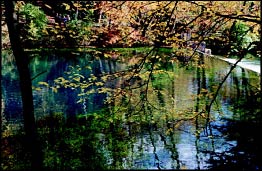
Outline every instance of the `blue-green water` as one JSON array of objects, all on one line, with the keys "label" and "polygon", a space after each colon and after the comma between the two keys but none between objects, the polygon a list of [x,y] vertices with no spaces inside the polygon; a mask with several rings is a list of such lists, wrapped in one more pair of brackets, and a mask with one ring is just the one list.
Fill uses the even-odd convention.
[{"label": "blue-green water", "polygon": [[[250,169],[262,169],[261,164],[258,159],[261,155],[261,148],[259,144],[257,127],[251,127],[259,112],[258,102],[256,98],[256,92],[259,85],[259,75],[255,72],[236,67],[226,80],[218,94],[217,99],[212,105],[210,116],[205,112],[220,83],[229,71],[231,66],[227,62],[207,56],[202,67],[195,67],[194,63],[184,68],[177,62],[170,62],[167,72],[154,73],[154,79],[150,80],[146,102],[139,102],[141,95],[141,90],[135,90],[125,98],[130,98],[128,107],[118,108],[117,112],[108,113],[108,122],[93,133],[95,134],[94,142],[98,144],[96,147],[105,158],[105,165],[111,169],[196,169],[221,168],[231,168],[242,167]],[[94,58],[88,54],[59,54],[42,53],[32,56],[30,65],[32,77],[42,73],[32,81],[33,85],[34,104],[36,118],[40,119],[54,113],[60,113],[66,118],[93,113],[106,106],[103,101],[110,95],[106,93],[94,93],[87,95],[81,100],[79,94],[83,91],[76,87],[61,87],[55,90],[39,83],[44,82],[51,86],[55,85],[54,80],[60,77],[69,79],[70,75],[66,72],[83,75],[85,79],[91,78],[91,74],[112,74],[125,70],[132,61],[140,57],[131,54],[129,59],[120,60],[116,63],[107,59]],[[12,124],[23,122],[22,109],[17,72],[11,54],[5,53],[2,59],[2,83],[3,115],[7,122]],[[121,87],[122,77],[106,83],[107,87],[117,89]],[[121,106],[122,100],[116,98],[114,104]],[[115,130],[124,135],[121,139],[118,134],[114,134]],[[99,88],[99,86],[92,86],[89,90]],[[114,127],[109,129],[107,124],[113,124]],[[99,120],[100,116],[94,115]],[[244,125],[247,129],[241,129]]]}]

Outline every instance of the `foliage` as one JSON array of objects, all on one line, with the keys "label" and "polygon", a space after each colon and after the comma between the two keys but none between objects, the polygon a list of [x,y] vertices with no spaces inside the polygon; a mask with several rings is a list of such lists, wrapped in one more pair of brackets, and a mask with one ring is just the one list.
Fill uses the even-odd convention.
[{"label": "foliage", "polygon": [[20,35],[23,36],[23,39],[38,40],[40,40],[41,36],[43,35],[42,30],[44,30],[47,26],[47,18],[44,12],[38,7],[30,3],[26,3],[20,6],[17,6],[19,12],[20,18],[21,16],[20,22],[24,23],[22,32],[24,33]]},{"label": "foliage", "polygon": [[[55,18],[56,24],[46,29],[42,29],[46,35],[43,44],[55,46],[86,46],[93,45],[99,47],[116,47],[153,46],[170,46],[174,48],[179,48],[187,43],[181,38],[182,34],[191,30],[191,41],[197,41],[210,40],[208,45],[212,45],[212,41],[216,41],[216,46],[223,46],[229,43],[222,33],[230,27],[237,20],[245,22],[248,27],[253,29],[244,37],[241,47],[230,47],[230,45],[225,47],[234,49],[247,47],[250,42],[258,41],[259,29],[259,9],[260,7],[258,2],[222,2],[216,1],[212,2],[198,1],[189,2],[185,1],[166,1],[156,2],[130,1],[126,2],[118,1],[69,1],[67,2],[57,2],[53,3],[45,2],[41,8],[47,13]],[[17,5],[28,19],[37,18],[33,20],[35,22],[27,22],[27,28],[31,35],[31,40],[34,37],[41,37],[40,29],[42,23],[46,21],[41,12],[41,16],[38,10],[33,10],[32,4],[28,5],[24,4],[19,1]],[[67,23],[68,27],[60,27],[56,17],[58,14],[70,16],[71,20]],[[240,26],[232,26],[241,28],[234,28],[242,32],[244,27]],[[237,42],[242,35],[238,34]],[[225,8],[226,6],[231,8]]]},{"label": "foliage", "polygon": [[[251,26],[246,25],[244,22],[238,21],[237,22],[233,24],[231,29],[231,31],[232,29],[230,38],[233,43],[234,44],[242,49],[246,49],[248,47],[250,48],[247,50],[249,50],[255,47],[253,45],[249,47],[249,44],[251,44],[251,43],[259,40],[257,36],[253,33],[252,32],[253,28],[252,30]],[[235,50],[234,48],[233,50]]]},{"label": "foliage", "polygon": [[55,30],[51,30],[51,32],[57,33],[52,35],[54,36],[57,45],[62,47],[63,45],[71,47],[79,46],[84,45],[88,45],[90,41],[90,23],[82,21],[83,20],[71,20],[66,23],[66,27],[64,28],[58,27],[57,26]]}]

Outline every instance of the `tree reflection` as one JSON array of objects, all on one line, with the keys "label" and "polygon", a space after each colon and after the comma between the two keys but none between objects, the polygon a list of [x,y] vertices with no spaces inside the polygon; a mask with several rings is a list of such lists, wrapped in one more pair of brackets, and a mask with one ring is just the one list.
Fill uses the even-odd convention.
[{"label": "tree reflection", "polygon": [[214,152],[212,155],[212,160],[210,160],[213,169],[248,170],[260,170],[262,166],[260,161],[262,149],[260,145],[262,142],[258,135],[260,134],[258,130],[261,130],[261,121],[259,118],[261,114],[259,95],[257,90],[254,85],[259,84],[253,82],[252,75],[247,75],[249,72],[243,69],[239,69],[232,73],[232,76],[234,83],[235,90],[231,92],[231,99],[230,103],[233,107],[233,111],[234,119],[224,118],[224,122],[227,122],[227,124],[215,129],[219,129],[225,136],[230,146],[230,142],[236,142],[236,146],[228,150],[224,153]]}]

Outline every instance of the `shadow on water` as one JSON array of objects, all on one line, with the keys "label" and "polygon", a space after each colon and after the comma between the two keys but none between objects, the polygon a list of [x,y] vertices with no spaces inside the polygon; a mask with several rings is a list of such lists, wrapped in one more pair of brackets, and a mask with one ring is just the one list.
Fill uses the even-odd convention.
[{"label": "shadow on water", "polygon": [[[140,60],[139,55],[132,57],[123,63],[119,60],[106,58],[105,52],[97,53],[43,53],[31,58],[31,68],[32,76],[42,73],[33,80],[35,113],[38,118],[37,122],[43,150],[45,155],[44,160],[45,167],[50,170],[107,169],[210,169],[220,169],[261,170],[261,143],[258,130],[261,130],[261,119],[260,102],[257,88],[259,83],[259,77],[254,73],[237,67],[228,78],[222,87],[216,100],[211,109],[210,115],[206,113],[211,100],[220,82],[231,68],[226,62],[200,55],[185,67],[181,68],[179,63],[173,63],[160,61],[160,69],[152,72],[149,78],[147,72],[138,76],[125,75],[122,71],[133,67],[134,60]],[[10,125],[19,118],[21,110],[20,97],[16,75],[12,75],[15,70],[12,61],[4,61],[2,71],[2,88],[4,103],[4,117]],[[6,143],[2,148],[6,150],[4,159],[7,169],[18,168],[26,169],[26,160],[22,156],[27,153],[22,150],[23,134],[17,136],[5,136]],[[6,149],[19,146],[18,153]],[[111,101],[104,103],[110,95]],[[5,156],[13,156],[12,160]],[[145,68],[153,67],[149,64]]]},{"label": "shadow on water", "polygon": [[249,72],[243,69],[239,68],[238,73],[233,73],[232,77],[234,82],[236,97],[229,103],[232,107],[233,117],[231,118],[225,118],[224,121],[227,122],[227,125],[223,125],[219,127],[215,126],[215,128],[222,132],[226,137],[227,141],[235,141],[236,145],[232,149],[227,151],[225,153],[217,152],[212,153],[212,160],[210,160],[212,167],[216,169],[237,170],[262,170],[261,158],[262,150],[261,144],[260,131],[262,127],[261,120],[262,113],[261,112],[261,103],[259,99],[259,94],[256,88],[250,85],[250,80],[252,77]]}]

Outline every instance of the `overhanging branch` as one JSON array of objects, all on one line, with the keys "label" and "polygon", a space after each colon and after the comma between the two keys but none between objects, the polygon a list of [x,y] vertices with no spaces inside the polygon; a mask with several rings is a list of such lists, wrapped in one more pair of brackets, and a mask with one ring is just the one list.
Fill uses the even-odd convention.
[{"label": "overhanging branch", "polygon": [[243,15],[226,15],[218,13],[215,13],[216,15],[224,18],[236,19],[239,20],[251,22],[259,24],[261,23],[261,18],[260,20],[258,19],[247,18]]}]

